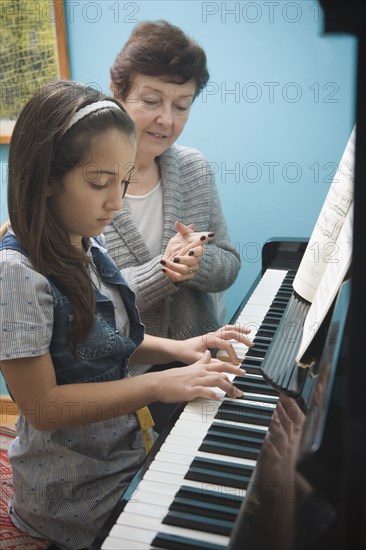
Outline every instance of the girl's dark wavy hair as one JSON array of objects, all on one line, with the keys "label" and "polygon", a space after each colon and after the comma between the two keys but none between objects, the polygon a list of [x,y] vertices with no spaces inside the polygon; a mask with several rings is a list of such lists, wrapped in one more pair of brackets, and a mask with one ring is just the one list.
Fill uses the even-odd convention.
[{"label": "girl's dark wavy hair", "polygon": [[[72,336],[73,345],[80,343],[87,337],[94,322],[94,294],[89,274],[90,261],[83,250],[79,250],[72,246],[66,229],[52,212],[48,204],[47,191],[56,182],[61,182],[64,175],[81,162],[87,154],[91,139],[95,136],[110,129],[116,129],[128,136],[134,136],[135,130],[133,122],[120,104],[113,99],[92,88],[69,81],[56,81],[43,86],[27,103],[18,117],[11,139],[9,154],[8,207],[10,221],[13,231],[23,247],[27,250],[32,264],[37,271],[55,281],[69,298],[74,313],[74,328]],[[66,130],[70,120],[77,111],[87,105],[103,99],[114,101],[120,108],[99,110],[88,115]]]},{"label": "girl's dark wavy hair", "polygon": [[165,81],[177,84],[182,84],[192,80],[196,84],[195,98],[207,84],[209,76],[205,51],[199,44],[189,37],[178,27],[164,20],[154,22],[150,21],[142,22],[136,25],[130,37],[116,58],[110,70],[111,80],[111,87],[115,96],[124,102],[131,91],[132,81],[135,74],[160,77]]}]

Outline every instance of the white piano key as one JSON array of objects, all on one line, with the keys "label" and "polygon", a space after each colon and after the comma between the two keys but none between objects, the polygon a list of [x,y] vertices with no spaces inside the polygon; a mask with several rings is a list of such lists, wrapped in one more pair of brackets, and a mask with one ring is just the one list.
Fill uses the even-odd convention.
[{"label": "white piano key", "polygon": [[136,495],[136,499],[137,499],[141,502],[155,504],[157,504],[162,507],[168,507],[171,502],[171,495],[167,494],[161,494],[160,497],[157,494],[157,493],[144,490],[140,490]]},{"label": "white piano key", "polygon": [[156,458],[156,460],[160,460],[162,462],[168,462],[174,464],[181,464],[185,466],[189,466],[192,461],[192,457],[187,454],[181,455],[183,454],[178,454],[170,453],[166,451],[162,450],[160,450],[158,458]]},{"label": "white piano key", "polygon": [[155,481],[159,483],[166,483],[170,485],[178,484],[182,482],[184,475],[178,475],[177,473],[169,472],[162,472],[162,471],[149,468],[145,474],[144,479]]},{"label": "white piano key", "polygon": [[270,291],[267,293],[255,294],[255,297],[251,299],[253,300],[248,300],[248,304],[252,305],[253,303],[257,306],[266,306],[268,311],[268,301],[269,295],[271,299],[271,303],[273,301],[272,298],[273,297]]},{"label": "white piano key", "polygon": [[[169,478],[169,485],[177,485],[179,489],[182,485],[190,487],[196,488],[203,491],[215,491],[223,495],[235,495],[241,498],[244,498],[246,491],[242,488],[235,488],[228,486],[220,484],[214,484],[207,482],[197,481],[186,479],[184,477],[171,475],[170,473]],[[149,470],[144,477],[150,481],[153,481],[159,484],[164,485],[167,481],[167,476],[164,476],[163,472]]]},{"label": "white piano key", "polygon": [[210,459],[218,461],[219,460],[228,464],[241,465],[251,467],[255,467],[256,461],[254,460],[237,457],[232,456],[228,455],[221,455],[214,453],[199,451],[198,450],[195,456],[201,458]]},{"label": "white piano key", "polygon": [[183,537],[189,537],[212,544],[227,546],[229,541],[229,537],[191,529],[163,524],[159,525],[159,528],[155,531],[152,529],[145,528],[144,524],[140,524],[140,526],[136,527],[127,526],[116,523],[111,530],[111,536],[112,536],[118,539],[118,536],[127,540],[140,541],[143,543],[152,543],[153,540],[158,532],[166,533]]},{"label": "white piano key", "polygon": [[[195,457],[203,457],[208,459],[217,460],[221,460],[228,463],[248,465],[249,466],[254,466],[256,461],[235,457],[227,456],[223,457],[223,456],[215,453],[196,451]],[[167,452],[163,451],[160,451],[157,460],[165,463],[169,463],[190,466],[193,458],[189,455],[181,455]]]},{"label": "white piano key", "polygon": [[203,402],[196,410],[190,409],[183,411],[180,417],[175,425],[178,425],[189,422],[191,427],[192,432],[192,436],[199,436],[202,432],[204,425],[207,421],[208,415],[212,416],[217,413],[218,407],[213,407],[208,404],[207,403],[207,407]]},{"label": "white piano key", "polygon": [[[264,424],[255,424],[247,422],[240,422],[212,417],[211,421],[203,424],[204,429],[202,433],[203,433],[202,441],[209,429],[213,422],[213,421],[220,424],[227,425],[235,427],[251,428],[255,427],[256,430],[266,432],[268,428],[268,426]],[[188,433],[190,426],[189,422],[183,423],[179,426],[179,430],[175,430],[173,429],[171,433],[171,437],[175,437],[175,434]],[[183,429],[185,431],[180,431]]]},{"label": "white piano key", "polygon": [[[230,420],[223,418],[217,418],[213,416],[213,417],[201,425],[206,429],[202,431],[203,435],[202,440],[206,434],[213,422],[216,422],[225,425],[236,427],[254,427],[258,430],[267,431],[268,427],[266,423],[262,424],[254,424],[247,421],[240,421]],[[184,423],[179,426],[179,431],[172,431],[172,435],[173,437],[176,433],[181,434],[181,428],[188,431],[190,427],[189,423]]]},{"label": "white piano key", "polygon": [[[109,537],[113,539],[113,543],[116,544],[116,541],[121,540],[121,546],[117,547],[117,550],[130,550],[132,546],[122,546],[122,541],[131,541],[136,544],[145,545],[151,545],[156,533],[152,530],[148,531],[139,527],[136,528],[132,527],[123,526],[116,524],[111,529]],[[102,547],[103,550],[112,550],[108,545],[108,539],[106,539]],[[139,549],[139,545],[134,547]]]},{"label": "white piano key", "polygon": [[245,400],[249,399],[255,402],[259,402],[265,404],[266,404],[265,398],[266,399],[270,398],[273,399],[278,400],[278,396],[274,395],[268,395],[259,393],[249,392],[244,390],[244,395],[242,399]]},{"label": "white piano key", "polygon": [[[227,421],[223,419],[214,419],[214,423],[232,427],[245,428],[254,428],[256,431],[266,433],[268,426],[258,424],[254,425],[249,423],[241,422]],[[183,439],[179,432],[172,432],[170,440],[174,443],[174,437]],[[206,434],[212,425],[213,421],[207,429]],[[201,443],[202,439],[196,447],[197,449]],[[189,446],[188,438],[187,440],[187,445]]]},{"label": "white piano key", "polygon": [[149,543],[144,543],[140,541],[127,540],[120,537],[117,538],[109,535],[102,545],[100,550],[151,550],[152,548]]},{"label": "white piano key", "polygon": [[243,396],[242,398],[234,400],[230,399],[225,399],[225,402],[233,402],[238,404],[238,410],[242,409],[241,408],[241,403],[244,406],[248,404],[248,405],[252,405],[256,406],[260,410],[261,408],[265,410],[266,409],[270,409],[274,410],[276,406],[277,405],[273,403],[269,403],[259,399],[255,399],[250,395],[246,396]]},{"label": "white piano key", "polygon": [[162,451],[177,455],[185,454],[188,455],[194,454],[200,444],[198,440],[196,445],[190,444],[192,440],[187,438],[186,445],[180,441],[178,442],[174,442],[174,438],[169,441],[170,442],[165,442],[161,448],[160,452]]},{"label": "white piano key", "polygon": [[250,318],[255,315],[264,318],[268,311],[270,304],[260,305],[258,305],[254,303],[248,303],[248,304],[245,309],[245,317],[248,321],[252,319]]},{"label": "white piano key", "polygon": [[[139,514],[132,513],[125,510],[124,514],[117,521],[117,525],[130,527],[135,528],[139,528],[142,522],[141,517]],[[159,529],[159,527],[167,512],[167,508],[163,508],[160,517],[161,518],[150,515],[145,517],[143,523],[146,530],[153,529],[157,532]]]},{"label": "white piano key", "polygon": [[160,461],[158,457],[160,455],[157,455],[157,456],[151,464],[149,469],[155,470],[164,471],[167,473],[177,474],[183,476],[184,476],[188,469],[188,465],[175,463],[165,462]]},{"label": "white piano key", "polygon": [[[163,518],[166,514],[168,507],[166,506],[158,506],[156,505],[152,506],[150,502],[146,502],[142,500],[138,500],[134,501],[129,501],[126,505],[124,509],[123,516],[126,512],[131,513],[137,514],[141,516],[145,516]],[[155,493],[156,498],[161,493]],[[172,495],[170,495],[171,499],[174,497],[175,493]]]},{"label": "white piano key", "polygon": [[172,444],[180,446],[182,445],[185,446],[189,446],[189,447],[193,446],[197,448],[197,445],[199,445],[201,441],[201,438],[192,435],[188,433],[181,434],[179,433],[175,434],[171,432],[167,437],[163,445],[172,443]]},{"label": "white piano key", "polygon": [[[244,395],[244,397],[237,399],[230,398],[226,398],[222,401],[225,403],[225,402],[236,403],[238,404],[238,408],[240,408],[242,403],[244,403],[250,405],[258,405],[256,406],[267,408],[265,407],[271,408],[275,408],[275,405],[270,403],[264,403],[263,401],[257,400],[252,399],[250,395],[246,397]],[[198,402],[191,402],[190,405],[190,411],[192,411],[194,407],[197,411],[198,411],[202,410],[202,408]],[[217,407],[216,412],[217,413],[222,403],[222,402],[221,402],[219,406]]]},{"label": "white piano key", "polygon": [[[180,486],[180,482],[172,483],[171,484],[158,482],[144,478],[140,481],[139,487],[142,490],[146,490],[152,492],[158,493],[160,492],[166,494],[175,495]],[[138,493],[137,496],[138,499]]]}]

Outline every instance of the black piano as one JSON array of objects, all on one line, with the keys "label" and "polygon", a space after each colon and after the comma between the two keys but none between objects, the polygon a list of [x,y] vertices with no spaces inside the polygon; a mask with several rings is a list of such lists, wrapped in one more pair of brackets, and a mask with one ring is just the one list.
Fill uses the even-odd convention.
[{"label": "black piano", "polygon": [[364,334],[365,316],[365,189],[366,185],[365,100],[366,33],[358,2],[339,2],[335,0],[320,2],[325,11],[325,32],[352,32],[359,40],[353,256],[353,265],[337,296],[315,344],[313,368],[298,376],[298,387],[273,385],[263,375],[268,350],[272,345],[293,294],[292,283],[307,242],[295,239],[275,239],[264,246],[262,253],[262,272],[237,310],[232,322],[242,322],[255,328],[255,347],[247,350],[242,365],[247,374],[233,382],[245,391],[243,399],[232,400],[222,396],[221,403],[200,400],[180,406],[169,426],[164,429],[143,467],[137,474],[89,550],[139,550],[164,548],[170,550],[355,550],[366,548],[365,527],[365,386]]}]

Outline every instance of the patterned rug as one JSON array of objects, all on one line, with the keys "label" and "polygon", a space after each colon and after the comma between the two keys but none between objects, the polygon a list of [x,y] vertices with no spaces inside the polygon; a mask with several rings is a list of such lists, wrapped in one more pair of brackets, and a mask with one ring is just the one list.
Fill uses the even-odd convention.
[{"label": "patterned rug", "polygon": [[9,447],[16,434],[11,428],[4,426],[0,426],[0,549],[5,550],[43,550],[49,547],[49,542],[30,537],[18,529],[11,523],[7,510],[7,504],[13,492],[11,467],[8,460],[7,453]]}]

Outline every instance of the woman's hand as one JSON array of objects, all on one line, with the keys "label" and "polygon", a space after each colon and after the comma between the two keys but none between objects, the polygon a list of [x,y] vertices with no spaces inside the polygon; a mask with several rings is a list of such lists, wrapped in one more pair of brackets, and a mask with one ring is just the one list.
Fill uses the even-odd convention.
[{"label": "woman's hand", "polygon": [[185,363],[188,364],[202,356],[206,350],[214,349],[218,349],[226,352],[228,356],[229,361],[235,365],[239,365],[241,361],[237,356],[232,344],[233,340],[240,342],[249,347],[251,347],[255,344],[246,336],[250,333],[249,329],[235,325],[226,325],[213,332],[181,341],[183,358],[180,359]]},{"label": "woman's hand", "polygon": [[199,269],[204,250],[203,248],[205,244],[214,238],[213,232],[194,232],[194,224],[185,225],[177,220],[175,225],[177,230],[177,234],[171,238],[161,260],[162,270],[171,281],[176,283],[186,281],[193,278]]},{"label": "woman's hand", "polygon": [[210,352],[206,351],[198,361],[191,365],[184,367],[174,368],[159,372],[143,375],[157,377],[156,382],[157,401],[168,403],[187,402],[199,397],[208,399],[219,400],[220,396],[219,388],[231,398],[237,398],[242,396],[243,392],[234,386],[226,374],[232,374],[238,376],[243,376],[244,372],[240,367],[224,362],[212,358]]}]

